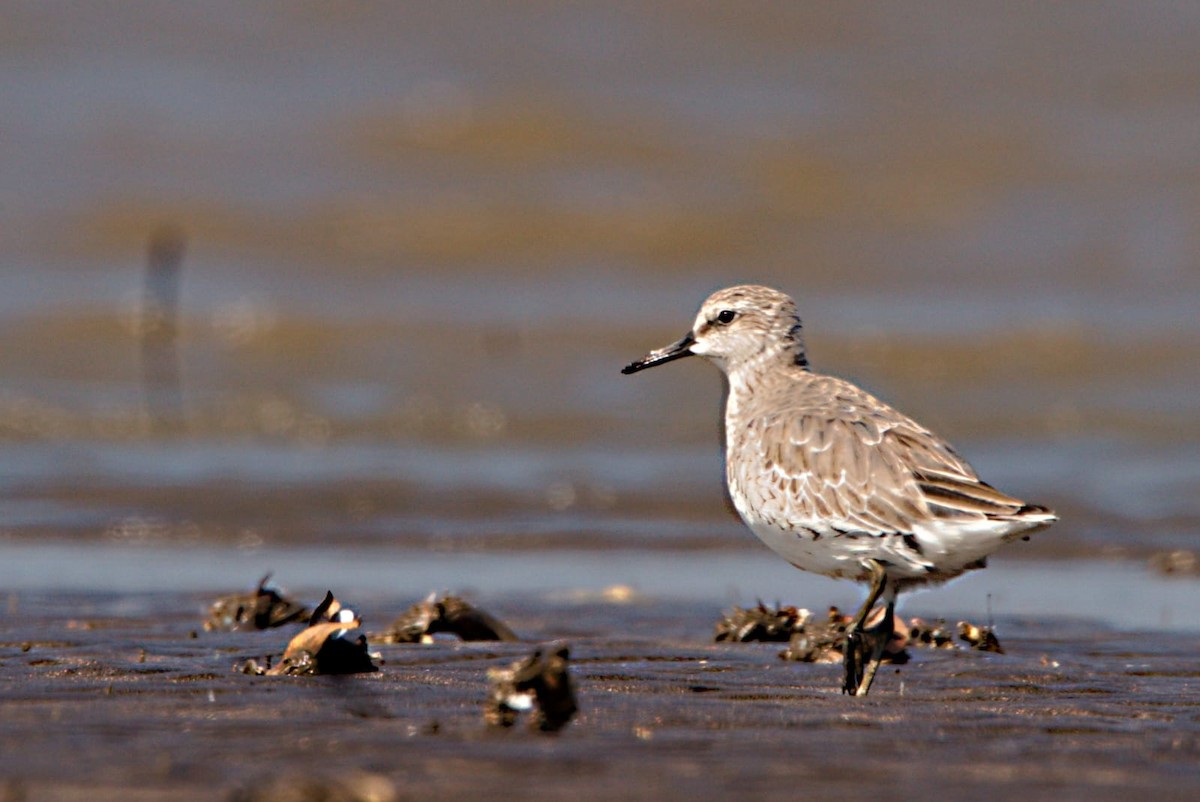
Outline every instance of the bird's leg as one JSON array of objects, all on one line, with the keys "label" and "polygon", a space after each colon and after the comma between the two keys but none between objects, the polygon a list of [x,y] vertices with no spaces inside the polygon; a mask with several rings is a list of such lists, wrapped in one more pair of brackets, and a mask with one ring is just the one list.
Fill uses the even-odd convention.
[{"label": "bird's leg", "polygon": [[883,619],[870,630],[875,643],[871,657],[864,668],[861,680],[855,692],[855,696],[866,696],[868,693],[887,646],[890,641],[895,629],[894,613],[896,592],[892,584],[882,594],[886,599],[886,605]]},{"label": "bird's leg", "polygon": [[884,591],[887,584],[886,570],[878,560],[866,560],[865,565],[871,573],[871,586],[865,602],[847,629],[844,650],[844,670],[843,693],[853,695],[865,695],[867,690],[863,688],[864,672],[864,658],[863,629],[866,618]]}]

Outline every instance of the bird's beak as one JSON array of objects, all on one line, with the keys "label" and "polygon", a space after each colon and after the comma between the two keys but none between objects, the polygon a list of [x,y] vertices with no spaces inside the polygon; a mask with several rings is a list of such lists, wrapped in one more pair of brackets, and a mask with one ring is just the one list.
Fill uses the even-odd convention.
[{"label": "bird's beak", "polygon": [[652,351],[639,360],[632,363],[623,368],[621,372],[627,375],[674,360],[693,355],[690,347],[695,344],[694,335],[690,332],[676,342],[663,348]]}]

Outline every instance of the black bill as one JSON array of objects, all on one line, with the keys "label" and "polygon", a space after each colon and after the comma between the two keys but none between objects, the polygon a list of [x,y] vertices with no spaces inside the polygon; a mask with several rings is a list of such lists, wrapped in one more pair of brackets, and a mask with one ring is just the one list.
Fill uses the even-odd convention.
[{"label": "black bill", "polygon": [[694,335],[690,332],[678,341],[666,347],[652,351],[639,360],[632,363],[623,368],[621,372],[627,375],[674,360],[693,355],[690,349],[695,342]]}]

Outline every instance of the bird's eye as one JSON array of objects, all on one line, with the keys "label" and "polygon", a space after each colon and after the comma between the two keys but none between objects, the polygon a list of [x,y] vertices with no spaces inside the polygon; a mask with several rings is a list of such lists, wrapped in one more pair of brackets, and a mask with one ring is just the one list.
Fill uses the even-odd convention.
[{"label": "bird's eye", "polygon": [[723,325],[726,325],[732,322],[737,317],[737,313],[733,310],[727,309],[721,311],[716,318],[716,322]]}]

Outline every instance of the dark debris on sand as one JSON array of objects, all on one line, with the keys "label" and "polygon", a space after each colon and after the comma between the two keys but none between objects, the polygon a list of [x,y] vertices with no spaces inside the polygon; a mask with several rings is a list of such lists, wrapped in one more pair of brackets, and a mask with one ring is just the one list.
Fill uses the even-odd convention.
[{"label": "dark debris on sand", "polygon": [[927,648],[955,648],[954,634],[944,620],[939,619],[929,622],[915,617],[910,620],[908,628],[908,639],[915,646]]},{"label": "dark debris on sand", "polygon": [[755,607],[747,608],[736,607],[723,615],[716,625],[714,635],[715,642],[787,642],[795,633],[800,632],[811,617],[809,611],[790,606],[769,607],[760,600]]},{"label": "dark debris on sand", "polygon": [[350,609],[342,607],[330,591],[312,614],[308,627],[299,633],[289,642],[281,659],[272,666],[269,658],[263,664],[256,660],[248,660],[234,667],[243,673],[255,675],[287,675],[294,676],[335,675],[374,672],[378,670],[369,654],[366,636],[360,631],[361,622]]},{"label": "dark debris on sand", "polygon": [[[830,664],[842,662],[847,627],[853,619],[834,606],[822,618],[805,609],[792,606],[769,607],[760,601],[754,608],[734,608],[723,615],[716,625],[714,638],[715,642],[788,642],[788,647],[780,653],[781,659],[800,662]],[[884,651],[883,663],[904,664],[911,658],[907,647],[960,649],[959,641],[974,650],[1004,653],[991,627],[981,627],[962,620],[954,630],[942,620],[928,622],[915,617],[907,624],[898,615],[895,620],[894,632]]]},{"label": "dark debris on sand", "polygon": [[489,693],[484,712],[485,720],[490,724],[502,727],[512,727],[522,711],[531,711],[529,727],[546,732],[557,731],[566,725],[576,713],[578,708],[568,667],[570,649],[566,643],[558,642],[538,649],[532,654],[515,662],[508,668],[494,667],[488,670]]},{"label": "dark debris on sand", "polygon": [[246,593],[232,594],[218,598],[210,605],[209,617],[204,624],[205,631],[230,631],[261,630],[304,621],[310,614],[307,608],[298,602],[283,595],[277,588],[267,586],[272,574],[268,573],[259,582],[256,590]]},{"label": "dark debris on sand", "polygon": [[415,604],[395,621],[385,632],[372,634],[372,639],[379,643],[391,644],[414,643],[430,643],[436,634],[451,634],[464,641],[493,641],[518,642],[518,638],[508,626],[491,614],[472,605],[458,596],[430,594],[427,598]]},{"label": "dark debris on sand", "polygon": [[[808,613],[805,620],[789,639],[788,647],[779,654],[780,658],[785,660],[812,663],[841,663],[843,659],[847,628],[853,620],[852,616],[843,613],[835,606],[831,606],[822,619]],[[902,664],[910,660],[906,647],[908,641],[902,619],[896,617],[896,630],[885,647],[882,659],[883,663]]]},{"label": "dark debris on sand", "polygon": [[958,624],[958,632],[960,640],[964,642],[972,649],[976,650],[1003,654],[1004,652],[992,627],[983,627],[961,620]]},{"label": "dark debris on sand", "polygon": [[[915,647],[942,649],[953,649],[965,647],[973,650],[1003,654],[1004,652],[992,627],[988,626],[981,626],[965,621],[959,621],[956,627],[951,628],[943,618],[928,622],[915,617],[910,620],[908,627],[908,642]],[[898,624],[902,623],[898,618]]]}]

